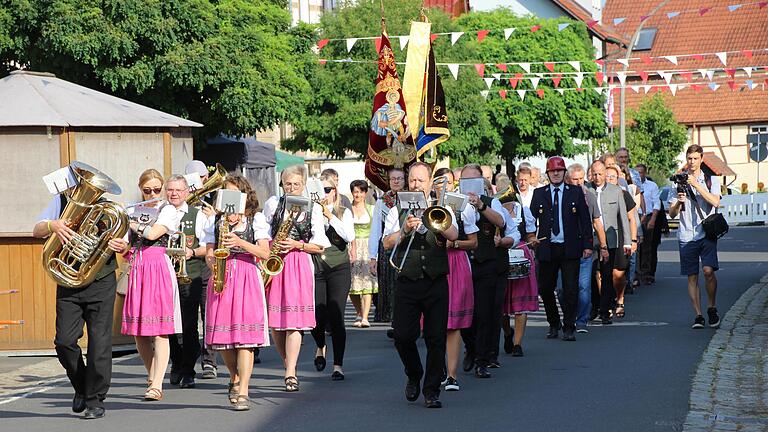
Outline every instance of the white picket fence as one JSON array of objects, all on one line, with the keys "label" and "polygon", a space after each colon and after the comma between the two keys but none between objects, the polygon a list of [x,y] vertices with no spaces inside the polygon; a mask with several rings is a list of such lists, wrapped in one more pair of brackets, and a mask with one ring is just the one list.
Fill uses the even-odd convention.
[{"label": "white picket fence", "polygon": [[753,194],[733,195],[727,195],[722,197],[720,203],[720,211],[724,216],[729,224],[741,223],[764,222],[768,222],[768,193],[751,193]]}]

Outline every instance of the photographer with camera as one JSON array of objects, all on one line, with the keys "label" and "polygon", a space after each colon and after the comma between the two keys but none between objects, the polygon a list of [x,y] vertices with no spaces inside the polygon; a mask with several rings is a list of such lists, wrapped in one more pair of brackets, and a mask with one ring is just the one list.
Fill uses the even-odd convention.
[{"label": "photographer with camera", "polygon": [[699,258],[702,264],[708,301],[707,313],[710,328],[719,328],[720,321],[715,304],[717,287],[717,280],[714,272],[718,270],[717,241],[706,235],[703,222],[710,215],[716,212],[720,202],[720,183],[718,178],[709,176],[702,171],[703,148],[698,145],[690,145],[686,151],[687,168],[669,179],[677,184],[677,195],[670,198],[669,216],[674,217],[679,214],[679,225],[678,234],[681,274],[688,277],[688,291],[696,316],[692,329],[704,328],[705,322],[701,312],[700,293],[698,285]]}]

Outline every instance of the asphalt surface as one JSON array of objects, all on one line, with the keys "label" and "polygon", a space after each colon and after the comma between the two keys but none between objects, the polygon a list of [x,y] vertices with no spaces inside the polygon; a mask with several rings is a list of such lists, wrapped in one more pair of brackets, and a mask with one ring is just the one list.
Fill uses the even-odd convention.
[{"label": "asphalt surface", "polygon": [[[95,421],[83,421],[70,411],[72,392],[68,386],[58,386],[5,404],[0,399],[0,431],[201,431],[294,431],[301,430],[342,431],[386,430],[411,431],[523,430],[538,431],[680,431],[686,417],[692,376],[714,331],[690,329],[694,316],[687,297],[685,277],[680,277],[675,237],[663,240],[656,285],[644,287],[626,299],[627,317],[610,327],[591,326],[589,335],[578,335],[575,343],[544,339],[546,328],[543,310],[530,318],[522,359],[501,355],[502,369],[491,370],[494,377],[483,381],[464,373],[459,376],[461,391],[442,394],[443,410],[427,410],[420,401],[409,404],[402,395],[405,379],[400,362],[382,327],[348,330],[345,382],[330,381],[331,366],[320,374],[313,368],[314,346],[310,337],[305,338],[299,365],[300,393],[283,393],[282,370],[274,348],[262,350],[263,363],[255,367],[251,387],[252,409],[248,412],[231,412],[226,399],[226,375],[222,366],[218,380],[198,380],[196,389],[182,390],[165,383],[165,400],[158,402],[141,402],[146,376],[137,357],[115,359],[112,387],[107,402],[107,418]],[[723,316],[737,298],[768,271],[768,228],[762,227],[735,228],[719,243],[720,259],[718,307]]]}]

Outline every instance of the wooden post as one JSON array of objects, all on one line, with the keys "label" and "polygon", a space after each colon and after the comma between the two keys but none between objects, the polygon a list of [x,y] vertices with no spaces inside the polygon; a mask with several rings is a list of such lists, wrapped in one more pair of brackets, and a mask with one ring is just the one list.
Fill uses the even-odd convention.
[{"label": "wooden post", "polygon": [[75,131],[68,129],[67,133],[68,139],[68,148],[69,160],[70,162],[76,160],[76,138]]},{"label": "wooden post", "polygon": [[172,174],[172,159],[171,155],[172,151],[171,144],[171,136],[170,132],[163,132],[163,170],[164,170],[163,174],[166,179]]},{"label": "wooden post", "polygon": [[66,128],[61,128],[59,134],[60,166],[62,167],[67,166],[70,162],[69,156],[68,135]]}]

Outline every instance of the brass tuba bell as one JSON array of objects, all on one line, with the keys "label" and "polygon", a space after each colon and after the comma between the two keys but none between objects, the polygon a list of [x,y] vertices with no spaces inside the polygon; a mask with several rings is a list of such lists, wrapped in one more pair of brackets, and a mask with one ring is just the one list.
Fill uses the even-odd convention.
[{"label": "brass tuba bell", "polygon": [[224,187],[227,171],[221,164],[217,163],[214,171],[200,189],[192,191],[188,196],[185,201],[188,205],[196,205],[200,202],[202,202],[202,198],[209,193]]},{"label": "brass tuba bell", "polygon": [[507,189],[494,195],[493,197],[499,200],[501,204],[506,204],[504,203],[512,202],[517,200],[516,194],[514,189],[511,184]]}]

